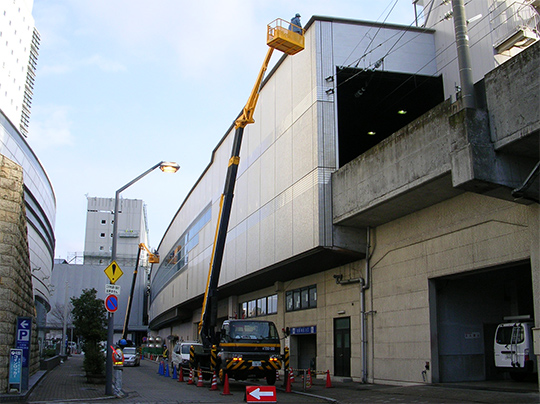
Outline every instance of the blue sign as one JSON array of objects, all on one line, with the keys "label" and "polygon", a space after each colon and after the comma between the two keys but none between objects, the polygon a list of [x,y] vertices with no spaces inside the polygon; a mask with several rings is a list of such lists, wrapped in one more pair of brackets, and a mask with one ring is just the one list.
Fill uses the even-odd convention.
[{"label": "blue sign", "polygon": [[20,349],[10,349],[9,368],[9,385],[19,385],[19,392],[22,378],[22,365],[23,351]]},{"label": "blue sign", "polygon": [[316,326],[307,326],[303,327],[291,327],[290,329],[290,333],[291,335],[312,334],[316,334]]},{"label": "blue sign", "polygon": [[22,365],[25,369],[29,367],[29,363],[31,339],[32,317],[17,317],[16,343],[16,348],[21,349],[23,354],[22,361]]},{"label": "blue sign", "polygon": [[10,361],[9,384],[21,384],[22,366],[22,349],[10,349]]}]

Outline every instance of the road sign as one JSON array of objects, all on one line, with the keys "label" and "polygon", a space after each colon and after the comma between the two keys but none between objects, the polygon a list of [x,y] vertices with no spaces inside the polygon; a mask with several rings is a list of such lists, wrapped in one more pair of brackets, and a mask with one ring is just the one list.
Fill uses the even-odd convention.
[{"label": "road sign", "polygon": [[112,313],[116,312],[118,308],[118,299],[117,295],[108,295],[105,300],[105,304],[106,310]]},{"label": "road sign", "polygon": [[16,343],[16,348],[22,349],[23,353],[22,362],[22,366],[28,368],[29,366],[29,356],[31,339],[32,317],[17,317]]},{"label": "road sign", "polygon": [[107,276],[112,284],[114,284],[123,274],[123,272],[116,262],[117,261],[113,261],[104,271]]},{"label": "road sign", "polygon": [[246,386],[246,400],[249,404],[249,402],[257,402],[276,403],[276,390],[275,386]]},{"label": "road sign", "polygon": [[105,294],[108,295],[112,295],[110,294],[116,295],[120,295],[120,293],[121,287],[118,285],[106,284],[105,287]]}]

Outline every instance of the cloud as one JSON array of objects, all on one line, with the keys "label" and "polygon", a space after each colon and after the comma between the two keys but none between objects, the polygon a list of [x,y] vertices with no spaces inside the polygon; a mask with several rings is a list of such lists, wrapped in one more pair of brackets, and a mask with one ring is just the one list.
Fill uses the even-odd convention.
[{"label": "cloud", "polygon": [[72,123],[69,118],[69,108],[65,106],[59,106],[50,105],[46,106],[39,106],[33,109],[32,113],[32,117],[29,129],[29,138],[28,140],[32,147],[37,153],[60,146],[69,146],[73,145],[73,136],[71,132]]}]

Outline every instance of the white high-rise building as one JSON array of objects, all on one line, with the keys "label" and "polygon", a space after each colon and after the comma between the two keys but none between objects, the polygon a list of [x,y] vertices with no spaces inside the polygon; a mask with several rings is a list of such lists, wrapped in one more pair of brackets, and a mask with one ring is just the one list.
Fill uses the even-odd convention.
[{"label": "white high-rise building", "polygon": [[6,0],[1,3],[0,28],[0,108],[22,135],[27,136],[37,61],[40,36],[34,25],[34,20],[32,16],[33,0]]},{"label": "white high-rise building", "polygon": [[[113,227],[114,198],[87,197],[87,216],[84,251],[84,263],[94,265],[109,264],[111,256]],[[146,210],[146,206],[142,200],[121,198],[119,202],[117,253],[117,260],[120,265],[134,265],[140,243],[148,244],[148,230]]]}]

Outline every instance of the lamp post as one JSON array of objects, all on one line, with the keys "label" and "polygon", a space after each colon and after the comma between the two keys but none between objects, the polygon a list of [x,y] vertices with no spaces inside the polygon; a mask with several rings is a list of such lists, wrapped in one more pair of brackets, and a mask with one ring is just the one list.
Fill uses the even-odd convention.
[{"label": "lamp post", "polygon": [[[111,263],[116,260],[117,250],[118,226],[118,221],[119,199],[120,193],[151,172],[159,167],[164,172],[170,172],[174,173],[178,171],[180,167],[177,163],[161,161],[116,191],[115,196],[115,201],[113,217],[113,235],[112,240]],[[106,369],[106,382],[105,395],[113,395],[113,371],[112,348],[114,336],[114,313],[109,312],[108,317]]]}]

